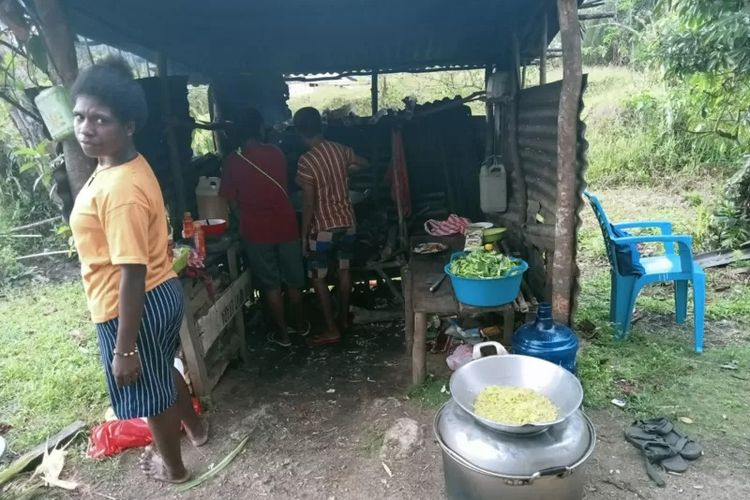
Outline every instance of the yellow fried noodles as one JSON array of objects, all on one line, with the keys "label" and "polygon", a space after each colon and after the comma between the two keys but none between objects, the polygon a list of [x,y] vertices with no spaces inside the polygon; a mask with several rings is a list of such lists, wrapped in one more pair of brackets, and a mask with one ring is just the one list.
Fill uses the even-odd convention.
[{"label": "yellow fried noodles", "polygon": [[547,397],[531,389],[526,388],[499,386],[488,386],[481,391],[474,402],[474,413],[486,419],[500,424],[521,425],[552,421],[558,417],[558,409]]}]

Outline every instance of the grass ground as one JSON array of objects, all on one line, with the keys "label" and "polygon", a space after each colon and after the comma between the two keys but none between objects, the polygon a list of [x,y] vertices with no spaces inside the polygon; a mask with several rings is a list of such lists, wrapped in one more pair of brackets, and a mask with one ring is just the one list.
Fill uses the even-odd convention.
[{"label": "grass ground", "polygon": [[81,285],[77,282],[28,287],[21,290],[6,290],[0,293],[0,317],[2,321],[0,328],[0,423],[11,425],[11,430],[5,435],[11,451],[21,452],[79,418],[91,424],[101,419],[106,408],[106,396],[94,331],[88,319]]}]

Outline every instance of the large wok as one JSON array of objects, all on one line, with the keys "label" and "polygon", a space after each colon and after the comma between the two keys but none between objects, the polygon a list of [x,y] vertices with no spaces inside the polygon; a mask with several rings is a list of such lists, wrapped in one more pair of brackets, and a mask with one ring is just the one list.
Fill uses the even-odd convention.
[{"label": "large wok", "polygon": [[[578,379],[568,371],[553,363],[533,357],[520,355],[493,355],[473,360],[459,368],[450,378],[450,391],[453,398],[461,408],[487,427],[504,432],[516,434],[533,434],[542,432],[551,426],[562,422],[579,409],[583,399],[583,389]],[[491,385],[530,388],[547,397],[556,405],[559,411],[558,418],[552,421],[521,425],[500,424],[480,417],[473,412],[474,401],[483,388]],[[478,344],[475,348],[475,358],[484,344]]]}]

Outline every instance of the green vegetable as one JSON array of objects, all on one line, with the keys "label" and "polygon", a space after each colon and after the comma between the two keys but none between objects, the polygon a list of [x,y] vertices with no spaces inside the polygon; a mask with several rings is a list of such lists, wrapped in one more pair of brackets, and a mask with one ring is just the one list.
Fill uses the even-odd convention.
[{"label": "green vegetable", "polygon": [[485,279],[506,277],[510,271],[518,266],[517,262],[504,255],[478,250],[452,260],[450,268],[451,273],[457,276],[467,278],[481,278]]}]

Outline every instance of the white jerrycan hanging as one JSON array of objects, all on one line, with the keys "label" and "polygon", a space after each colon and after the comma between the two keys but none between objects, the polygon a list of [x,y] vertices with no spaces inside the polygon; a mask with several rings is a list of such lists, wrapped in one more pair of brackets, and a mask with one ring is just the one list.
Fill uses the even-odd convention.
[{"label": "white jerrycan hanging", "polygon": [[483,213],[498,213],[507,211],[508,206],[507,191],[507,174],[501,158],[498,156],[490,156],[482,165],[480,169],[479,179],[480,195],[480,203]]}]

